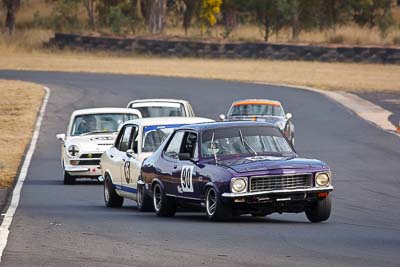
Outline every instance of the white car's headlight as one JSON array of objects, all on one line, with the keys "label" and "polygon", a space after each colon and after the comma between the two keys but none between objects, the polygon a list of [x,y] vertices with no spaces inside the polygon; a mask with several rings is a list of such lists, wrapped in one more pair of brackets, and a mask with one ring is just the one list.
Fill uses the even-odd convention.
[{"label": "white car's headlight", "polygon": [[316,185],[319,186],[327,186],[330,184],[330,180],[331,174],[329,172],[326,172],[322,173],[317,173],[316,176]]},{"label": "white car's headlight", "polygon": [[236,177],[231,179],[231,191],[234,193],[239,193],[246,192],[247,190],[247,182],[248,178],[246,177]]},{"label": "white car's headlight", "polygon": [[285,125],[286,125],[284,121],[279,121],[275,123],[275,126],[279,128],[279,129],[283,131],[285,127]]},{"label": "white car's headlight", "polygon": [[74,157],[80,156],[79,155],[79,147],[75,145],[70,145],[67,150],[69,155],[69,156]]}]

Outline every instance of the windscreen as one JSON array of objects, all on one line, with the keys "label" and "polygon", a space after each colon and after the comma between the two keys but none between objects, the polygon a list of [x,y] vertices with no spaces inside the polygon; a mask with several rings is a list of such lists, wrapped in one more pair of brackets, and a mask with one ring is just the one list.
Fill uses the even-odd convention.
[{"label": "windscreen", "polygon": [[172,133],[175,128],[178,128],[185,125],[186,124],[175,124],[171,125],[167,125],[145,126],[143,129],[143,139],[142,152],[152,152],[156,151],[163,141]]},{"label": "windscreen", "polygon": [[139,118],[134,114],[126,114],[112,113],[110,114],[91,114],[79,115],[75,117],[71,131],[71,136],[85,135],[90,134],[105,133],[109,133],[118,131],[118,126],[126,121]]},{"label": "windscreen", "polygon": [[202,156],[203,158],[246,155],[251,155],[255,156],[260,155],[266,155],[281,156],[294,153],[291,147],[278,129],[266,126],[246,126],[244,127],[232,127],[205,131],[202,135],[201,148]]},{"label": "windscreen", "polygon": [[139,103],[137,104],[133,104],[129,107],[139,110],[141,113],[143,118],[150,117],[163,117],[180,116],[178,117],[186,116],[183,105],[178,103],[151,103],[149,104]]},{"label": "windscreen", "polygon": [[283,110],[280,105],[272,104],[242,104],[240,105],[236,105],[232,107],[228,115],[229,116],[282,116],[283,118],[284,114]]}]

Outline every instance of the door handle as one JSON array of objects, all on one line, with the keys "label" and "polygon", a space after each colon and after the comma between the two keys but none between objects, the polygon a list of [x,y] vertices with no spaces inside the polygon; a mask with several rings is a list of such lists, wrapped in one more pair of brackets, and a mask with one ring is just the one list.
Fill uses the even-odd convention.
[{"label": "door handle", "polygon": [[177,169],[177,164],[175,164],[174,167],[174,169]]},{"label": "door handle", "polygon": [[114,155],[110,154],[110,158],[114,158]]},{"label": "door handle", "polygon": [[121,160],[124,162],[127,160],[123,159]]}]

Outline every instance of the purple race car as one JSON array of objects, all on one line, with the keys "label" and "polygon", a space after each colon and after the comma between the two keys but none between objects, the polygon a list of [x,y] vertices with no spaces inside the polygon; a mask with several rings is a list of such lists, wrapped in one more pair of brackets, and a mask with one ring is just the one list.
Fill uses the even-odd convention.
[{"label": "purple race car", "polygon": [[223,220],[233,215],[250,214],[254,216],[264,216],[276,212],[305,212],[308,219],[312,222],[320,222],[328,219],[331,211],[331,202],[330,193],[333,189],[331,182],[331,172],[327,164],[319,160],[299,158],[294,149],[285,136],[277,128],[270,124],[259,122],[226,122],[222,123],[209,123],[189,125],[175,130],[164,142],[155,153],[143,162],[138,183],[138,203],[140,210],[154,210],[160,216],[174,216],[177,206],[197,210],[201,208],[205,210],[209,219],[215,221]]}]

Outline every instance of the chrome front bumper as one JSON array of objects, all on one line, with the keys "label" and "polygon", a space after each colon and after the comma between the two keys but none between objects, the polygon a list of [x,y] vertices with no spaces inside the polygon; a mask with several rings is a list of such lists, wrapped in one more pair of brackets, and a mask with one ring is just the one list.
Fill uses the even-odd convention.
[{"label": "chrome front bumper", "polygon": [[64,167],[64,170],[70,174],[70,175],[77,176],[81,176],[79,175],[86,176],[100,176],[101,174],[101,170],[99,165],[81,166],[76,166],[68,165]]},{"label": "chrome front bumper", "polygon": [[224,193],[223,192],[222,197],[231,198],[237,198],[248,197],[264,195],[273,195],[286,194],[307,193],[329,192],[333,191],[333,186],[329,186],[327,187],[317,187],[301,189],[290,189],[278,190],[264,191],[256,192],[236,193]]}]

